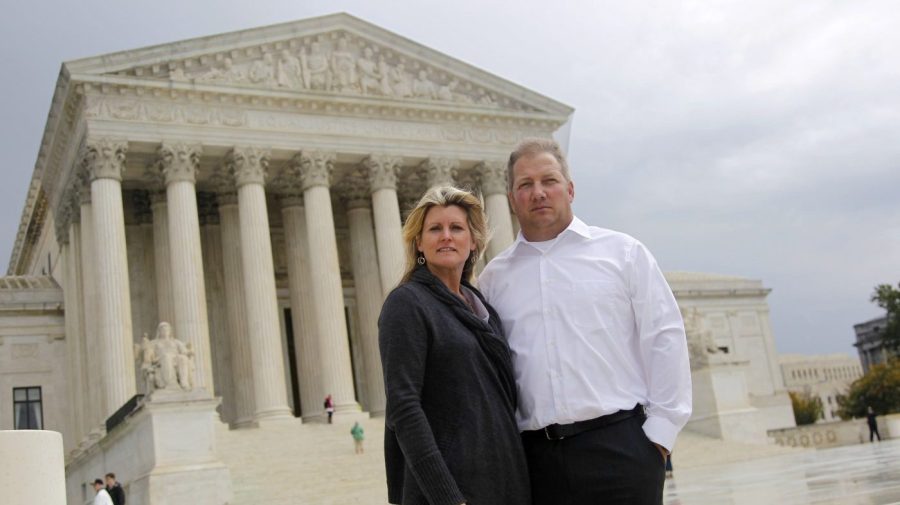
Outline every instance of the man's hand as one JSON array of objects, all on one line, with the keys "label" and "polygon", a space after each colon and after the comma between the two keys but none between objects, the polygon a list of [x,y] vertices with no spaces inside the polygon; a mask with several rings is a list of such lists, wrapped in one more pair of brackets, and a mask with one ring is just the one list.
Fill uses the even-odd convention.
[{"label": "man's hand", "polygon": [[664,447],[658,444],[654,443],[655,446],[659,451],[662,457],[663,463],[665,464],[667,458],[668,452]]}]

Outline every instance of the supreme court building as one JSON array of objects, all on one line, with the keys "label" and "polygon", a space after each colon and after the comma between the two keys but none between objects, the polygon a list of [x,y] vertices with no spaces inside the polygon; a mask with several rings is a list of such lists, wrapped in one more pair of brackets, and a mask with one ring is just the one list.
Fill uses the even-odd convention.
[{"label": "supreme court building", "polygon": [[[0,429],[37,427],[63,432],[72,497],[79,483],[109,467],[131,467],[130,503],[153,503],[154,485],[191,466],[191,489],[222,489],[228,473],[203,447],[209,423],[220,421],[239,429],[296,417],[315,422],[324,418],[323,399],[332,394],[337,416],[380,415],[386,406],[377,341],[377,320],[384,297],[398,282],[403,268],[401,221],[429,185],[451,182],[482,193],[493,234],[486,260],[512,243],[516,230],[506,194],[506,158],[518,140],[527,136],[551,137],[572,117],[570,107],[348,15],[338,14],[72,61],[62,65],[8,271],[0,283]],[[760,282],[732,277],[667,273],[680,304],[692,315],[690,337],[712,343],[697,347],[696,378],[694,428],[721,439],[738,432],[764,438],[766,429],[793,425],[768,321],[767,291]],[[140,351],[162,321],[171,323],[176,338],[190,346],[193,390],[175,399],[158,396],[142,405],[135,397],[148,392]],[[169,455],[157,442],[153,458],[143,453],[147,439],[179,438],[179,448]],[[225,503],[227,491],[218,498],[184,498],[186,503]],[[187,460],[182,446],[198,448]],[[116,429],[136,407],[142,411]],[[157,421],[146,430],[141,415]],[[157,434],[166,421],[175,428]]]}]

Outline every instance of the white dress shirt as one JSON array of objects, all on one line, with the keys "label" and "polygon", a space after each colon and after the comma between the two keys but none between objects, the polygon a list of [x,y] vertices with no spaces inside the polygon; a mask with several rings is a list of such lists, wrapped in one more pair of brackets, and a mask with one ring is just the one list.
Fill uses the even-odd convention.
[{"label": "white dress shirt", "polygon": [[479,285],[488,302],[498,311],[512,352],[519,399],[517,419],[520,430],[536,430],[552,424],[568,424],[634,408],[639,403],[645,406],[647,418],[642,428],[649,439],[669,450],[691,414],[691,379],[685,334],[681,315],[673,295],[652,255],[641,243],[626,234],[587,225],[576,217],[555,240],[533,245],[522,236],[489,263],[479,278]]},{"label": "white dress shirt", "polygon": [[93,505],[113,505],[113,501],[105,488],[101,488],[97,493],[93,501]]}]

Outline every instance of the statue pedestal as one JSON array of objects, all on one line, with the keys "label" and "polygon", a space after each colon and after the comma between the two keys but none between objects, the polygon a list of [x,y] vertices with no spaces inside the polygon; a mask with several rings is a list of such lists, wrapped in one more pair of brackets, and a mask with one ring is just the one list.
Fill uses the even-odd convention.
[{"label": "statue pedestal", "polygon": [[692,371],[693,403],[693,413],[685,429],[720,439],[754,443],[768,443],[765,426],[760,425],[759,412],[752,404],[747,383],[746,371],[750,365],[748,361],[730,360],[725,355],[711,354],[704,365]]},{"label": "statue pedestal", "polygon": [[229,471],[215,453],[215,425],[218,417],[215,410],[219,399],[194,399],[194,393],[172,393],[164,391],[156,391],[132,421],[139,443],[138,449],[152,449],[152,457],[145,459],[143,468],[139,468],[129,486],[129,502],[138,505],[162,504],[171,505],[225,505],[231,500],[231,483]]},{"label": "statue pedestal", "polygon": [[67,484],[70,503],[82,503],[84,496],[79,483],[101,476],[106,471],[114,471],[125,489],[129,505],[225,505],[232,500],[230,472],[216,454],[215,432],[218,416],[215,410],[220,400],[210,398],[204,391],[180,392],[156,390],[135,413],[120,424],[95,446],[70,462],[67,468]]}]

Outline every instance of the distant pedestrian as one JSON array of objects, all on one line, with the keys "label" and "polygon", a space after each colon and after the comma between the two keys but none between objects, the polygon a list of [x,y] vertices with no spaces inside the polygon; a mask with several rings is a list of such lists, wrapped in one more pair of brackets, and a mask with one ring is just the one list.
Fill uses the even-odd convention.
[{"label": "distant pedestrian", "polygon": [[879,442],[882,440],[878,431],[877,417],[872,407],[868,405],[866,417],[869,430],[870,443],[873,442],[875,437],[877,437]]},{"label": "distant pedestrian", "polygon": [[672,455],[670,452],[666,457],[665,470],[667,479],[673,478],[673,474]]},{"label": "distant pedestrian", "polygon": [[114,505],[125,505],[126,501],[124,490],[119,482],[117,482],[114,472],[110,472],[105,475],[106,489],[110,496]]},{"label": "distant pedestrian", "polygon": [[324,403],[324,407],[327,414],[328,423],[332,425],[332,420],[334,411],[334,407],[331,393],[326,396]]},{"label": "distant pedestrian", "polygon": [[93,505],[113,505],[113,502],[109,494],[105,488],[104,481],[99,478],[94,480],[93,485],[96,495],[93,501]]},{"label": "distant pedestrian", "polygon": [[357,422],[355,422],[350,432],[353,437],[355,445],[355,454],[363,454],[364,450],[363,446],[364,436],[364,431],[361,425]]}]

